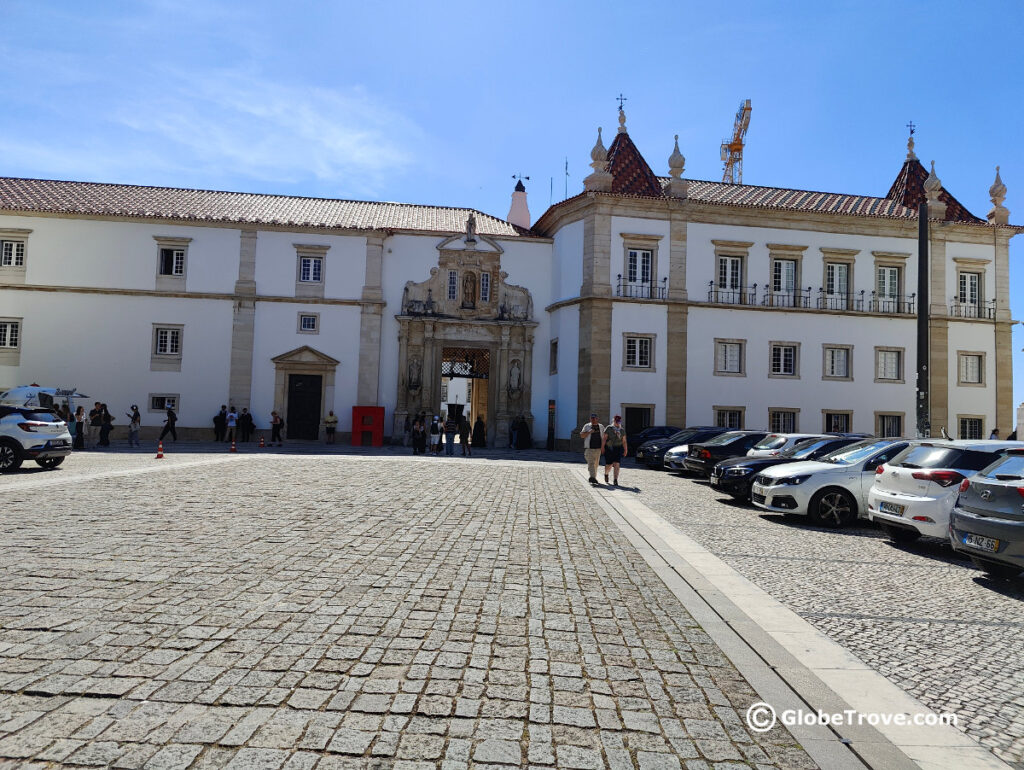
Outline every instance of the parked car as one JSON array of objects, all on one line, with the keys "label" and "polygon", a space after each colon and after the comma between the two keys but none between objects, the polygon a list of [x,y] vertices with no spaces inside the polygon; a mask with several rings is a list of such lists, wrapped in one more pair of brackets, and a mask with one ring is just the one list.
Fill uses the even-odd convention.
[{"label": "parked car", "polygon": [[708,478],[716,464],[726,459],[745,455],[747,451],[767,435],[767,431],[738,430],[727,432],[701,443],[690,443],[688,453],[683,457],[682,470]]},{"label": "parked car", "polygon": [[656,440],[667,438],[683,430],[674,426],[650,426],[634,434],[627,435],[627,441],[628,445],[635,454],[639,447],[646,442]]},{"label": "parked car", "polygon": [[868,514],[894,542],[910,542],[923,535],[947,539],[950,515],[959,493],[959,486],[963,480],[995,462],[1005,450],[1024,447],[1023,443],[1002,441],[931,440],[913,443],[887,463],[879,466],[868,496]]},{"label": "parked car", "polygon": [[64,421],[51,411],[42,409],[10,406],[0,406],[0,473],[18,469],[26,459],[33,459],[40,466],[49,469],[58,466],[72,450],[72,438]]},{"label": "parked car", "polygon": [[790,449],[803,440],[811,438],[820,438],[824,434],[790,433],[769,433],[760,441],[755,444],[747,453],[747,457],[777,456],[782,452]]},{"label": "parked car", "polygon": [[961,482],[959,497],[952,511],[949,532],[950,542],[955,551],[968,555],[974,564],[991,576],[1002,578],[1015,578],[1024,567],[1024,452],[1015,448],[975,475]]},{"label": "parked car", "polygon": [[761,471],[769,467],[806,460],[817,460],[860,440],[850,437],[823,436],[816,438],[807,438],[775,456],[752,457],[748,456],[732,458],[719,462],[714,468],[710,478],[711,487],[741,500],[749,500],[753,478]]},{"label": "parked car", "polygon": [[645,463],[648,467],[662,469],[666,452],[679,447],[687,447],[690,441],[698,442],[705,441],[727,431],[729,429],[710,426],[693,426],[682,430],[666,438],[649,441],[645,442],[638,447],[635,453],[637,461]]},{"label": "parked car", "polygon": [[751,489],[751,500],[754,505],[765,510],[782,513],[807,515],[817,524],[829,527],[847,526],[860,515],[866,515],[867,495],[875,476],[875,469],[906,448],[909,442],[905,439],[868,439],[850,445],[818,461],[805,461],[767,468],[755,477]]}]

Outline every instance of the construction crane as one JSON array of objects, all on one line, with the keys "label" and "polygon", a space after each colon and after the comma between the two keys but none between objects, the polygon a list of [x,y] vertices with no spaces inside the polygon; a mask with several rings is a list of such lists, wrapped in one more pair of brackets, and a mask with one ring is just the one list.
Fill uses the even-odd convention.
[{"label": "construction crane", "polygon": [[749,126],[751,110],[751,99],[746,99],[740,106],[736,114],[732,138],[722,142],[721,147],[721,156],[724,166],[722,182],[732,184],[742,184],[742,157],[746,133]]}]

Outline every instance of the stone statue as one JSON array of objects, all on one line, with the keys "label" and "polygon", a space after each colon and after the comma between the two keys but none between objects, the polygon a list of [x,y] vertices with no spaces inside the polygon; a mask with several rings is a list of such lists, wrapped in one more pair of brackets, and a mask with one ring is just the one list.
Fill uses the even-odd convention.
[{"label": "stone statue", "polygon": [[467,218],[466,227],[466,236],[465,241],[468,243],[475,243],[476,239],[476,224],[475,215],[471,212]]},{"label": "stone statue", "polygon": [[421,359],[417,356],[409,357],[407,387],[410,392],[416,392],[420,390],[422,383],[422,364]]},{"label": "stone statue", "polygon": [[[503,287],[502,307],[502,317],[511,320],[528,320],[532,319],[533,307],[532,297],[528,289],[521,286],[505,283]],[[501,274],[502,282],[506,280],[507,274],[503,270]]]},{"label": "stone statue", "polygon": [[518,394],[522,388],[522,371],[520,363],[518,359],[514,359],[511,364],[509,372],[508,389],[511,394]]},{"label": "stone statue", "polygon": [[474,273],[470,272],[466,272],[463,283],[463,301],[462,306],[465,308],[474,308],[476,303],[476,277]]}]

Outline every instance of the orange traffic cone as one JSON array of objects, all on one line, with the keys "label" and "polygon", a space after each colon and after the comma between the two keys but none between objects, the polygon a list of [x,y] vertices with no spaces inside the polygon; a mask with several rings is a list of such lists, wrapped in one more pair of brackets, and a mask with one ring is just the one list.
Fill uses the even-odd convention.
[{"label": "orange traffic cone", "polygon": [[233,438],[231,445],[230,452],[237,452],[236,444],[234,439]]},{"label": "orange traffic cone", "polygon": [[264,448],[266,447],[265,440],[263,434],[261,434],[260,437],[258,448]]},{"label": "orange traffic cone", "polygon": [[164,457],[163,451],[162,440],[158,442],[158,448],[157,453],[155,459],[163,459]]}]

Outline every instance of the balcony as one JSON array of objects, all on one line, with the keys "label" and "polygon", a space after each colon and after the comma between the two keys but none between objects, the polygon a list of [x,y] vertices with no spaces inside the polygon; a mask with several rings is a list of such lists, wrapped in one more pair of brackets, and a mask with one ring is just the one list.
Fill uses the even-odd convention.
[{"label": "balcony", "polygon": [[849,294],[826,294],[824,287],[820,288],[817,300],[817,309],[823,310],[863,312],[865,299],[864,301],[865,290],[860,290],[859,295]]},{"label": "balcony", "polygon": [[615,297],[657,300],[665,300],[667,296],[667,277],[663,278],[660,286],[652,281],[641,282],[635,281],[624,281],[622,275],[619,273]]},{"label": "balcony", "polygon": [[805,290],[794,290],[777,292],[773,291],[768,291],[767,286],[761,304],[767,307],[789,308],[806,309],[811,307],[811,301],[810,297],[812,289],[809,287]]},{"label": "balcony", "polygon": [[950,316],[957,318],[965,318],[995,320],[995,298],[986,303],[976,302],[977,303],[962,302],[956,297],[952,297],[950,305]]},{"label": "balcony", "polygon": [[707,302],[717,304],[744,305],[757,305],[757,284],[747,287],[717,288],[714,281],[709,282],[708,298]]},{"label": "balcony", "polygon": [[906,295],[879,295],[876,291],[872,291],[869,308],[871,312],[893,315],[912,315],[916,313],[916,294]]},{"label": "balcony", "polygon": [[[719,288],[712,280],[708,285],[707,302],[713,304],[771,307],[785,309],[811,309],[852,312],[870,312],[891,315],[914,315],[916,311],[916,295],[880,295],[873,291],[867,299],[864,289],[857,294],[838,295],[825,293],[824,287],[819,288],[817,299],[812,301],[812,289],[781,292],[771,291],[766,285],[759,293],[757,284],[736,288]],[[966,308],[964,318],[973,309]],[[988,315],[972,317],[993,317]]]}]

